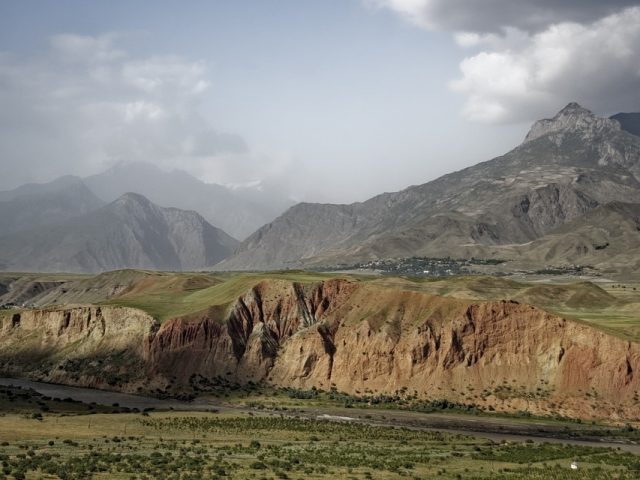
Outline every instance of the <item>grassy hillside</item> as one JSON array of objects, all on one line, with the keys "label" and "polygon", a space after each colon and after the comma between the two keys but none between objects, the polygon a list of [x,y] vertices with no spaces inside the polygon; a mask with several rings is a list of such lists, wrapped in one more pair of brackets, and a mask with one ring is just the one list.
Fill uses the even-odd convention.
[{"label": "grassy hillside", "polygon": [[332,277],[328,275],[303,272],[276,272],[269,274],[159,274],[147,277],[136,283],[123,294],[109,300],[105,303],[142,309],[160,321],[205,311],[214,306],[227,306],[245,293],[258,283],[267,279],[284,280],[292,282],[309,283],[321,281]]},{"label": "grassy hillside", "polygon": [[548,311],[571,319],[585,322],[615,335],[636,341],[640,340],[640,285],[635,284],[578,282],[569,283],[527,282],[488,276],[466,276],[439,279],[425,278],[390,278],[386,277],[375,280],[376,284],[391,288],[407,289],[425,292],[441,296],[472,300],[512,300],[536,306]]}]

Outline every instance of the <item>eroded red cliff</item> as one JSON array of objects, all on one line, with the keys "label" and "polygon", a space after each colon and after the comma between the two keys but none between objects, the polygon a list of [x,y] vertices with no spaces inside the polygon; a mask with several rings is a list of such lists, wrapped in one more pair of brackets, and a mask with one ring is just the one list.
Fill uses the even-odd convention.
[{"label": "eroded red cliff", "polygon": [[[141,311],[116,307],[75,307],[25,312],[17,316],[5,316],[0,327],[0,360],[2,369],[67,383],[99,385],[100,370],[115,373],[135,369],[110,388],[129,390],[187,386],[194,375],[243,383],[249,381],[304,388],[334,388],[352,394],[406,392],[425,399],[447,399],[510,411],[527,410],[534,413],[557,413],[588,418],[610,416],[633,420],[640,417],[639,391],[640,346],[582,324],[555,316],[533,307],[508,301],[476,303],[344,280],[331,280],[310,285],[265,279],[228,306],[217,306],[198,314],[170,320],[160,325]],[[97,360],[113,357],[113,352],[119,352],[124,363],[116,369]],[[80,373],[75,376],[68,366],[77,365]],[[94,362],[94,369],[87,373],[86,362]]]}]

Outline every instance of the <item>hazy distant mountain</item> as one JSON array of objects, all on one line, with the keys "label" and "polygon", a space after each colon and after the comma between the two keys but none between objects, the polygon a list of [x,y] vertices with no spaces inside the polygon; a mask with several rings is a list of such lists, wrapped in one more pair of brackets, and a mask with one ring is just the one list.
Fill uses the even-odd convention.
[{"label": "hazy distant mountain", "polygon": [[202,269],[213,265],[231,254],[238,242],[218,228],[212,226],[196,212],[159,207],[139,194],[127,193],[108,205],[61,224],[36,228],[0,238],[0,265],[3,270],[24,271],[96,272],[124,268],[135,268],[173,270],[187,270]]},{"label": "hazy distant mountain", "polygon": [[224,230],[234,237],[242,239],[279,215],[294,203],[276,191],[263,191],[258,188],[244,188],[232,189],[221,185],[205,183],[183,171],[177,170],[167,172],[151,164],[138,162],[119,164],[105,172],[85,178],[84,182],[98,197],[108,202],[112,201],[127,192],[137,192],[159,205],[197,211],[209,222]]},{"label": "hazy distant mountain", "polygon": [[45,184],[27,184],[11,191],[0,192],[0,236],[44,225],[55,225],[75,217],[97,209],[105,203],[94,195],[78,177],[67,176]]},{"label": "hazy distant mountain", "polygon": [[218,266],[224,269],[267,269],[416,255],[453,256],[469,256],[481,254],[491,247],[530,242],[604,204],[615,201],[640,203],[640,138],[622,129],[617,121],[598,117],[573,102],[563,109],[554,117],[536,122],[521,145],[503,156],[439,178],[431,182],[394,193],[385,193],[362,203],[346,205],[299,204],[246,239],[236,254]]},{"label": "hazy distant mountain", "polygon": [[640,136],[640,113],[618,113],[610,118],[617,120],[621,125],[623,129],[637,136]]}]

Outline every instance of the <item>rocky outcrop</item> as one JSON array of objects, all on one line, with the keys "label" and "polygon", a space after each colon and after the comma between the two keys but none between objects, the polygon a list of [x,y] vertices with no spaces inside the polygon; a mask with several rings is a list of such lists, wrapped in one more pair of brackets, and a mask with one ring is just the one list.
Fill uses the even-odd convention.
[{"label": "rocky outcrop", "polygon": [[[640,390],[640,345],[513,301],[473,302],[337,279],[314,284],[293,283],[277,280],[261,281],[229,306],[217,306],[193,316],[172,319],[160,325],[139,310],[112,307],[75,307],[23,312],[2,317],[0,332],[0,360],[2,369],[14,374],[25,374],[51,381],[99,386],[133,391],[139,388],[187,390],[194,376],[240,383],[255,382],[302,388],[336,389],[355,395],[407,392],[423,399],[446,399],[509,411],[525,410],[542,414],[558,413],[586,418],[608,416],[638,420],[640,412],[637,395]],[[102,379],[122,375],[114,386]],[[112,360],[117,351],[120,361]]]},{"label": "rocky outcrop", "polygon": [[516,221],[521,229],[525,231],[529,238],[540,237],[553,229],[581,216],[597,207],[599,203],[585,194],[567,185],[552,183],[523,195],[511,209],[512,218],[508,221]]},{"label": "rocky outcrop", "polygon": [[[467,306],[445,319],[438,314],[417,320],[402,315],[394,322],[388,322],[377,328],[366,320],[350,328],[340,325],[331,336],[332,351],[327,351],[323,331],[309,331],[290,339],[271,375],[271,381],[280,385],[335,387],[342,391],[386,393],[406,390],[431,399],[446,397],[460,402],[475,403],[511,411],[526,410],[542,414],[557,411],[583,416],[611,414],[639,417],[640,409],[633,398],[639,388],[640,346],[546,313],[536,308],[511,302],[493,302]],[[417,293],[412,301],[423,302]]]},{"label": "rocky outcrop", "polygon": [[302,284],[277,281],[264,281],[259,283],[234,303],[226,313],[218,307],[195,317],[175,319],[163,324],[159,331],[149,338],[145,348],[154,374],[174,376],[185,379],[196,373],[207,377],[222,377],[240,382],[265,380],[277,361],[280,349],[289,338],[325,319],[336,308],[345,304],[351,292],[356,288],[355,284],[338,280],[333,280],[311,286]]},{"label": "rocky outcrop", "polygon": [[618,121],[607,118],[598,117],[589,110],[574,102],[572,102],[557,113],[553,118],[536,121],[525,138],[525,142],[529,142],[541,137],[553,134],[563,135],[569,133],[578,133],[583,136],[586,140],[593,140],[599,135],[621,130],[621,126]]},{"label": "rocky outcrop", "polygon": [[121,388],[129,391],[139,381],[146,380],[145,367],[146,363],[144,345],[145,341],[157,326],[154,319],[140,310],[122,307],[90,306],[69,306],[36,310],[28,310],[0,316],[0,372],[12,375],[27,375],[44,381],[102,388]]}]

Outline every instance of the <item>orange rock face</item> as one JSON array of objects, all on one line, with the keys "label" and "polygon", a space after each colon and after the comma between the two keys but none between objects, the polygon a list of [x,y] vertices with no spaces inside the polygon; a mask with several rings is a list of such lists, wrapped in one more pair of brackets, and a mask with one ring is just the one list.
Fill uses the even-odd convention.
[{"label": "orange rock face", "polygon": [[242,383],[249,381],[302,388],[333,388],[355,395],[402,392],[424,399],[445,399],[508,411],[526,410],[538,414],[557,413],[574,417],[637,420],[640,416],[640,405],[637,400],[640,389],[640,345],[529,306],[508,301],[477,303],[335,279],[311,285],[271,280],[259,283],[228,308],[216,307],[193,317],[174,319],[159,325],[140,311],[115,307],[86,307],[26,312],[20,318],[4,317],[0,326],[0,369],[33,376],[38,366],[23,363],[18,368],[15,361],[26,338],[38,345],[39,359],[46,359],[55,375],[42,378],[63,381],[68,373],[62,366],[61,351],[69,358],[89,359],[112,348],[129,351],[144,367],[127,381],[111,387],[132,391],[141,386],[188,385],[193,374],[209,378],[219,377]]}]

